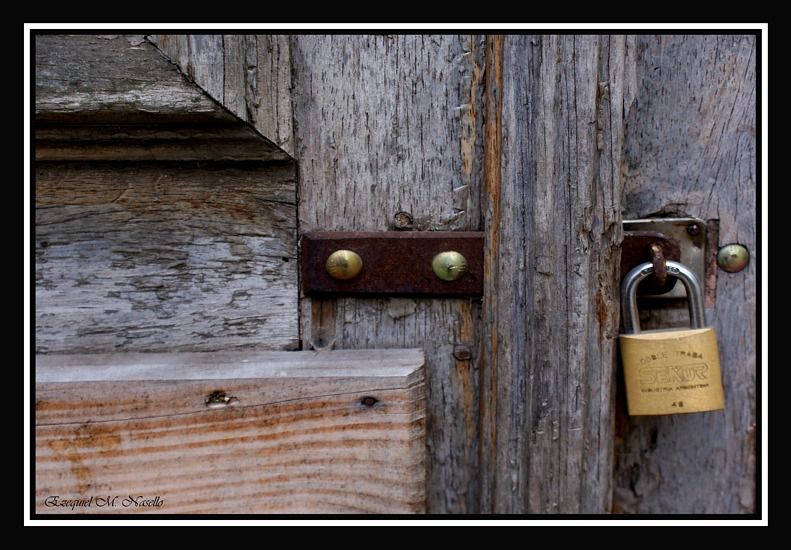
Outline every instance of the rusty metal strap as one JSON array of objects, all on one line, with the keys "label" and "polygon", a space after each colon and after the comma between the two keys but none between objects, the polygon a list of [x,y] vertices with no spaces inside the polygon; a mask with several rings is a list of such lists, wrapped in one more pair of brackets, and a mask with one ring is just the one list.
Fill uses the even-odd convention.
[{"label": "rusty metal strap", "polygon": [[[301,276],[303,293],[310,296],[355,295],[402,295],[425,296],[481,296],[483,289],[483,232],[325,232],[305,234],[301,240]],[[326,263],[330,255],[337,250],[351,250],[360,256],[363,266],[359,275],[349,280],[337,280],[327,272]],[[438,253],[456,250],[467,260],[467,272],[460,278],[454,281],[442,281],[432,270],[432,260]]]}]

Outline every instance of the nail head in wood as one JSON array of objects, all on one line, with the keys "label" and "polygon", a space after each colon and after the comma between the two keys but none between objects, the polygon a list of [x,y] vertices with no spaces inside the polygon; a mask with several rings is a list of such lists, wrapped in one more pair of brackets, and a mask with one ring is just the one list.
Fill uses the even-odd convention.
[{"label": "nail head in wood", "polygon": [[466,259],[463,255],[455,251],[446,251],[434,256],[432,263],[432,269],[437,277],[444,281],[451,282],[458,280],[468,272],[468,267]]},{"label": "nail head in wood", "polygon": [[362,269],[363,265],[362,257],[352,250],[339,250],[332,253],[328,258],[326,262],[326,271],[334,278],[340,280],[351,280],[358,276]]}]

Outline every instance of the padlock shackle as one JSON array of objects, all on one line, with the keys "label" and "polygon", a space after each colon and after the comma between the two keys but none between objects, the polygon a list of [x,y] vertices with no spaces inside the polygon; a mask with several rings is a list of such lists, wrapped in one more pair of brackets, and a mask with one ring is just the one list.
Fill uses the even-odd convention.
[{"label": "padlock shackle", "polygon": [[[637,288],[642,281],[654,272],[652,263],[648,262],[637,265],[624,278],[621,285],[621,300],[625,334],[636,334],[641,332],[636,296]],[[688,299],[691,328],[705,328],[705,313],[703,303],[703,295],[701,285],[695,273],[681,263],[668,260],[666,262],[668,275],[675,277],[681,280],[685,287]]]}]

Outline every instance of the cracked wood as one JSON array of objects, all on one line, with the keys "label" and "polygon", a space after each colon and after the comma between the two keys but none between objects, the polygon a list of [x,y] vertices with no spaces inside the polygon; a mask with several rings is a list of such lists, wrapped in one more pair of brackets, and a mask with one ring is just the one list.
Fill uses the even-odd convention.
[{"label": "cracked wood", "polygon": [[35,40],[36,69],[35,74],[35,94],[36,160],[288,160],[289,156],[274,144],[212,99],[192,83],[151,44],[143,36],[93,35],[36,35]]},{"label": "cracked wood", "polygon": [[241,119],[249,123],[265,136],[289,154],[294,156],[293,116],[292,112],[290,42],[288,36],[280,35],[150,35],[149,39],[191,79],[217,101]]},{"label": "cracked wood", "polygon": [[207,351],[239,348],[288,349],[298,348],[295,175],[293,165],[263,165],[259,163],[37,163],[36,172],[36,348],[38,353],[78,353],[124,351]]},{"label": "cracked wood", "polygon": [[[660,36],[636,36],[627,53],[633,61],[633,103],[628,113],[624,165],[624,214],[632,219],[657,215],[691,215],[707,220],[719,220],[719,244],[742,242],[756,259],[756,36],[750,35]],[[630,513],[738,514],[756,510],[756,262],[752,260],[747,269],[737,274],[717,273],[716,307],[707,310],[707,324],[716,327],[725,392],[725,411],[666,417],[619,418],[616,444],[615,511]],[[684,309],[645,312],[644,328],[654,328],[689,323]]]},{"label": "cracked wood", "polygon": [[[480,186],[482,167],[482,107],[483,37],[464,35],[431,36],[407,35],[348,36],[291,36],[295,127],[297,131],[295,154],[299,161],[300,231],[379,231],[391,229],[478,230],[480,225]],[[427,396],[427,510],[434,513],[478,512],[478,357],[476,341],[480,300],[462,299],[437,300],[393,298],[344,300],[303,299],[301,320],[305,345],[321,348],[423,347],[426,354]],[[472,356],[460,361],[452,356],[455,345],[469,346]]]},{"label": "cracked wood", "polygon": [[610,510],[612,463],[613,386],[618,325],[618,248],[621,238],[620,173],[625,62],[625,36],[488,36],[487,43],[486,157],[484,206],[487,234],[481,350],[481,494],[483,511],[501,513],[604,513]]}]

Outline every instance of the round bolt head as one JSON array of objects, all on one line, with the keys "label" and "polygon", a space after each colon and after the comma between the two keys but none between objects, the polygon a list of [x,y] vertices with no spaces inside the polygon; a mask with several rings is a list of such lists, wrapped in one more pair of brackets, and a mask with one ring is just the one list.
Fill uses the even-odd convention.
[{"label": "round bolt head", "polygon": [[462,277],[468,270],[468,265],[466,260],[463,255],[455,251],[446,251],[434,256],[432,263],[432,268],[436,276],[440,279],[446,281],[454,281]]},{"label": "round bolt head", "polygon": [[734,273],[742,271],[749,264],[749,252],[746,247],[740,244],[729,244],[720,248],[717,255],[717,262],[719,267],[723,270],[730,273]]},{"label": "round bolt head", "polygon": [[362,269],[363,265],[361,257],[353,251],[349,250],[339,250],[332,253],[328,258],[326,262],[326,269],[330,276],[339,280],[349,280],[358,276]]}]

